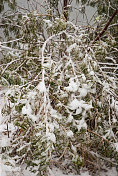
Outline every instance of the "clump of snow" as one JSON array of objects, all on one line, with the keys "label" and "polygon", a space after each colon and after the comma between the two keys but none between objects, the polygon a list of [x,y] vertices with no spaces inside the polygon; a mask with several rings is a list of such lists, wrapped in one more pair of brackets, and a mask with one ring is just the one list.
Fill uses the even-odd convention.
[{"label": "clump of snow", "polygon": [[79,89],[80,93],[80,97],[85,97],[87,94],[87,89],[85,88],[81,88]]},{"label": "clump of snow", "polygon": [[83,117],[79,122],[79,123],[80,124],[76,125],[78,129],[79,132],[81,129],[82,128],[87,129],[87,125]]},{"label": "clump of snow", "polygon": [[118,101],[116,101],[112,96],[112,101],[111,108],[115,109],[116,113],[117,116],[118,114]]},{"label": "clump of snow", "polygon": [[32,114],[32,109],[30,104],[28,103],[24,106],[23,106],[22,110],[22,114],[25,115],[26,115],[35,122],[36,120],[37,122],[38,117],[37,116]]},{"label": "clump of snow", "polygon": [[92,108],[93,108],[91,104],[89,104],[83,103],[82,107],[87,111],[91,109]]},{"label": "clump of snow", "polygon": [[80,106],[76,111],[76,115],[83,113],[82,112],[82,108]]},{"label": "clump of snow", "polygon": [[43,67],[48,68],[50,69],[51,67],[51,63],[47,62],[49,63],[45,63],[44,62]]},{"label": "clump of snow", "polygon": [[73,132],[70,130],[69,130],[65,133],[67,133],[67,136],[71,138],[72,136],[73,138]]},{"label": "clump of snow", "polygon": [[43,21],[49,26],[47,27],[52,27],[52,22],[49,20],[44,19]]},{"label": "clump of snow", "polygon": [[10,138],[7,137],[9,136],[3,135],[1,139],[0,137],[0,147],[3,147],[10,146]]},{"label": "clump of snow", "polygon": [[76,92],[78,90],[78,86],[76,82],[75,82],[71,79],[70,78],[70,82],[68,87],[65,87],[65,90],[72,92]]},{"label": "clump of snow", "polygon": [[28,98],[31,99],[29,98],[34,99],[37,93],[36,91],[30,91],[28,94]]},{"label": "clump of snow", "polygon": [[92,76],[94,76],[95,72],[94,74],[94,71],[90,71],[90,73],[88,73]]},{"label": "clump of snow", "polygon": [[44,82],[43,81],[41,82],[37,85],[36,89],[39,90],[40,93],[42,93],[46,92],[46,87]]},{"label": "clump of snow", "polygon": [[82,57],[84,56],[82,52],[80,52],[79,55],[80,58],[84,58]]},{"label": "clump of snow", "polygon": [[118,143],[114,143],[115,148],[118,153]]},{"label": "clump of snow", "polygon": [[50,111],[51,116],[56,119],[62,119],[62,116],[59,114],[58,114],[56,110],[52,109]]},{"label": "clump of snow", "polygon": [[[87,112],[89,110],[93,107],[92,106],[90,101],[88,104],[84,102],[86,101],[81,100],[77,100],[76,98],[69,104],[69,108],[72,110],[77,110],[76,112],[77,114],[81,113],[81,109],[82,110],[81,108],[84,108]],[[78,108],[79,108],[80,109],[78,109]]]},{"label": "clump of snow", "polygon": [[82,74],[82,79],[84,83],[86,80],[86,78],[84,74]]},{"label": "clump of snow", "polygon": [[51,142],[56,143],[56,138],[54,133],[47,132],[49,133],[46,135],[48,140],[53,141]]},{"label": "clump of snow", "polygon": [[54,132],[54,127],[55,127],[53,123],[48,124],[50,123],[47,124],[47,125],[49,129],[50,132]]},{"label": "clump of snow", "polygon": [[70,114],[67,120],[67,123],[71,123],[73,119],[73,116],[71,115]]},{"label": "clump of snow", "polygon": [[75,98],[69,105],[69,107],[71,110],[75,110],[80,106],[81,108],[81,105],[83,101],[84,100],[79,101]]},{"label": "clump of snow", "polygon": [[33,112],[32,111],[31,107],[29,103],[26,104],[28,105],[23,106],[22,110],[22,114],[26,115],[24,114],[29,115]]}]

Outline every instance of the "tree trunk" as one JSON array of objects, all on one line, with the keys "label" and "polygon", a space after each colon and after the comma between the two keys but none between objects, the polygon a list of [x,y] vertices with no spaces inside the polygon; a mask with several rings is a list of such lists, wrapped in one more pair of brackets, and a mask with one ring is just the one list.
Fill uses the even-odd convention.
[{"label": "tree trunk", "polygon": [[68,18],[68,11],[67,10],[68,0],[64,0],[64,3],[63,8],[64,12],[63,13],[66,20],[67,22]]}]

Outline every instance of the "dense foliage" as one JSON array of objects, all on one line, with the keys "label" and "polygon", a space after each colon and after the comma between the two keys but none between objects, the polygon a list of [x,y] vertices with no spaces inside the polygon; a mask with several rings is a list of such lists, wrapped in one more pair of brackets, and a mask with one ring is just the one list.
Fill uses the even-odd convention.
[{"label": "dense foliage", "polygon": [[[72,22],[66,21],[62,14],[59,19],[51,14],[43,15],[35,11],[31,13],[20,14],[20,38],[13,41],[7,41],[15,45],[6,46],[1,43],[1,50],[5,59],[0,60],[0,84],[10,87],[4,96],[5,105],[2,110],[3,122],[7,128],[7,134],[10,140],[9,144],[2,147],[3,162],[8,166],[12,167],[14,173],[18,171],[13,168],[19,164],[24,165],[37,175],[48,175],[48,169],[52,166],[61,162],[66,169],[70,168],[75,170],[78,174],[80,167],[87,167],[94,174],[99,172],[102,168],[102,162],[108,166],[118,166],[118,160],[118,102],[117,98],[118,92],[116,77],[111,77],[103,72],[99,64],[100,60],[105,61],[107,57],[112,57],[111,52],[116,50],[116,43],[113,37],[94,42],[93,44],[95,29],[88,27],[75,26]],[[69,163],[63,163],[64,160]]]}]

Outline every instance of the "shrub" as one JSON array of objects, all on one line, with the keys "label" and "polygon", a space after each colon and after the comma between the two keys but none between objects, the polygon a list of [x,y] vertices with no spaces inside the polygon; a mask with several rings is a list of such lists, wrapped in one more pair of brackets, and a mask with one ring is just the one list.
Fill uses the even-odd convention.
[{"label": "shrub", "polygon": [[[12,51],[8,52],[0,69],[1,71],[1,83],[5,85],[7,81],[10,85],[8,90],[5,94],[5,104],[2,113],[4,118],[4,122],[7,126],[8,132],[11,128],[10,137],[10,145],[3,149],[3,157],[7,153],[12,160],[21,165],[25,164],[37,175],[46,175],[49,167],[60,160],[68,159],[70,165],[76,168],[80,168],[81,166],[85,166],[93,170],[102,169],[100,165],[101,160],[105,160],[107,164],[117,165],[118,157],[117,124],[118,107],[116,98],[117,96],[117,87],[116,82],[104,73],[101,69],[98,63],[99,59],[105,59],[109,54],[109,46],[106,42],[100,41],[93,44],[89,37],[88,29],[79,27],[68,21],[66,22],[63,18],[55,18],[53,22],[48,16],[43,18],[40,15],[32,13],[22,18],[21,34],[23,36],[21,40],[17,42],[16,48]],[[111,163],[108,158],[113,159]]]}]

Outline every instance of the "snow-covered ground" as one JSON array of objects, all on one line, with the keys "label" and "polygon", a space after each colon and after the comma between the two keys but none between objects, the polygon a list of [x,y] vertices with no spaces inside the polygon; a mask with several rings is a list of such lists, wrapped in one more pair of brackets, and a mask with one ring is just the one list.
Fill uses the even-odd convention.
[{"label": "snow-covered ground", "polygon": [[[4,161],[2,159],[2,155],[0,152],[0,176],[37,176],[33,173],[31,173],[27,168],[27,170],[23,168],[20,168],[18,165],[15,169],[15,166],[14,169],[10,166],[5,165]],[[0,147],[1,147],[5,146],[9,144],[9,140],[6,135],[3,134],[3,130],[5,129],[4,120],[1,113],[1,110],[4,104],[4,99],[2,95],[5,90],[0,90]],[[74,175],[73,173],[65,174],[63,172],[60,168],[54,167],[51,169],[49,169],[49,176],[91,176],[89,172],[85,169],[84,168],[80,170],[80,174],[78,175]],[[100,172],[99,176],[118,176],[118,172],[117,174],[116,168],[111,168],[106,171],[108,172]]]},{"label": "snow-covered ground", "polygon": [[[2,164],[1,160],[0,162],[0,176],[37,176],[33,173],[32,173],[28,170],[19,168],[19,172],[18,169],[17,167],[15,172],[15,169],[11,171],[11,167],[9,165],[9,167]],[[54,168],[49,170],[49,175],[47,176],[90,176],[92,175],[88,172],[90,171],[85,171],[81,170],[79,175],[75,175],[72,173],[66,174],[65,175],[61,169],[54,167]],[[100,172],[98,176],[118,176],[118,174],[115,168],[111,168],[110,170],[109,168],[107,172]]]}]

